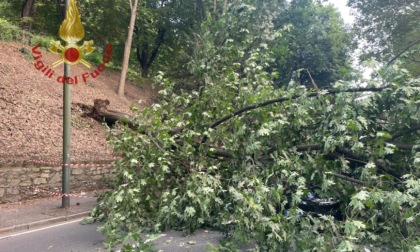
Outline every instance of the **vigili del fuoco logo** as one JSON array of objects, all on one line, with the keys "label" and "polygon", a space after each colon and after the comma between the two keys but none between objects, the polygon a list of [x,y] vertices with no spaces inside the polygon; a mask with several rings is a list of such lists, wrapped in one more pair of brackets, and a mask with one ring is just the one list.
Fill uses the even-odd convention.
[{"label": "vigili del fuoco logo", "polygon": [[[89,68],[92,67],[90,63],[83,59],[83,57],[90,54],[95,51],[94,43],[93,40],[83,42],[82,47],[77,44],[85,37],[85,32],[76,3],[76,0],[70,0],[70,2],[66,12],[66,16],[59,29],[59,37],[67,43],[63,46],[60,41],[51,41],[50,44],[49,51],[60,56],[60,59],[55,62],[50,66],[46,65],[42,60],[42,54],[40,50],[39,51],[40,45],[33,47],[32,51],[35,62],[36,61],[34,65],[36,69],[40,71],[48,78],[55,78],[53,68],[54,68],[64,63],[71,65],[75,65],[80,63]],[[92,72],[86,72],[80,76],[68,77],[66,78],[62,75],[57,77],[56,82],[64,84],[78,84],[82,82],[85,83],[90,78],[96,78],[100,73],[104,71],[106,67],[105,64],[110,62],[112,51],[112,45],[107,44],[105,48],[102,63]]]}]

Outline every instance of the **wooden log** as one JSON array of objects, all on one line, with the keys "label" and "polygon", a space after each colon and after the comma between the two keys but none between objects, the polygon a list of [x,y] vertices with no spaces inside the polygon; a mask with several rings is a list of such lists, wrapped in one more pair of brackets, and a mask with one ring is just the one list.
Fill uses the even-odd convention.
[{"label": "wooden log", "polygon": [[130,128],[134,129],[138,128],[131,122],[132,118],[130,115],[117,111],[112,110],[108,110],[107,107],[110,103],[109,100],[95,99],[94,102],[92,117],[102,122],[106,122],[109,126],[113,126],[118,121],[122,122],[127,124]]}]

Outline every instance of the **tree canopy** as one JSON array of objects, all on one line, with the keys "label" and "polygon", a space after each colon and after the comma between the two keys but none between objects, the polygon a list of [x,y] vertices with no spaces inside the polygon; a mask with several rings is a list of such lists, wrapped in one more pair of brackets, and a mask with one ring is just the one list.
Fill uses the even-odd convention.
[{"label": "tree canopy", "polygon": [[[412,0],[401,1],[395,0],[384,1],[376,0],[349,0],[348,5],[355,9],[356,20],[355,27],[359,38],[366,41],[366,52],[362,55],[364,59],[368,58],[372,56],[379,60],[389,61],[394,57],[405,51],[409,48],[415,46],[419,49],[420,41],[420,32],[418,28],[420,21],[420,7],[418,1]],[[417,50],[408,55],[404,65],[413,75],[418,77],[420,73],[419,68],[419,54]]]},{"label": "tree canopy", "polygon": [[[284,33],[277,43],[272,47],[276,56],[275,69],[279,72],[281,81],[286,83],[293,77],[300,83],[312,86],[311,82],[315,81],[319,87],[329,86],[337,80],[350,78],[351,63],[349,59],[350,52],[355,49],[355,44],[351,41],[349,32],[345,26],[340,15],[332,5],[325,6],[318,2],[310,0],[294,0],[284,7],[279,15],[275,17],[274,23],[277,28],[288,27],[289,31]],[[297,74],[298,69],[304,70]]]}]

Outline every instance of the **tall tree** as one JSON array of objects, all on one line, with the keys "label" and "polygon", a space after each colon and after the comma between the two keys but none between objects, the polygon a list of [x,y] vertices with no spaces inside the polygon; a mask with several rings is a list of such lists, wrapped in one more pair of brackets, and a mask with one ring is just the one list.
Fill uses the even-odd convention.
[{"label": "tall tree", "polygon": [[121,76],[118,89],[118,95],[121,97],[125,96],[124,95],[126,77],[128,69],[130,56],[132,42],[133,34],[135,23],[137,12],[138,0],[134,0],[134,5],[132,1],[132,0],[129,1],[130,5],[131,13],[129,28],[128,35],[125,45],[124,55],[122,67]]},{"label": "tall tree", "polygon": [[[151,0],[146,0],[143,5],[143,14],[138,21],[135,29],[136,39],[136,52],[137,60],[140,65],[142,74],[144,77],[148,76],[154,65],[159,64],[159,68],[171,68],[175,65],[180,65],[177,61],[178,57],[185,52],[189,45],[188,37],[190,37],[196,24],[202,21],[202,11],[205,11],[200,7],[204,4],[202,0],[195,0],[175,1],[165,0],[161,1]],[[186,8],[186,6],[195,7],[197,8]]]},{"label": "tall tree", "polygon": [[[379,60],[383,60],[388,61],[397,56],[408,49],[418,48],[420,44],[420,31],[419,27],[420,19],[420,6],[418,0],[389,0],[385,1],[379,0],[349,0],[348,5],[354,9],[355,19],[355,29],[359,39],[366,41],[366,45],[364,48],[365,53],[361,56],[361,60],[373,57]],[[404,66],[408,68],[413,75],[420,76],[420,53],[417,49],[417,51],[405,58],[405,62]]]},{"label": "tall tree", "polygon": [[[147,77],[149,73],[149,70],[151,66],[155,61],[157,58],[159,51],[164,43],[165,41],[166,28],[164,27],[158,27],[157,32],[153,38],[152,42],[145,42],[141,44],[137,44],[136,51],[137,58],[142,70],[142,75],[143,77]],[[141,36],[140,32],[138,35]]]},{"label": "tall tree", "polygon": [[346,28],[338,10],[331,5],[324,5],[316,1],[310,0],[293,0],[286,5],[279,15],[275,17],[275,24],[277,29],[287,27],[283,35],[273,47],[273,52],[276,59],[274,66],[279,73],[279,85],[283,85],[288,83],[293,78],[297,81],[308,86],[313,86],[314,82],[320,87],[332,85],[336,80],[348,78],[348,74],[351,68],[350,53],[354,48],[349,32]]},{"label": "tall tree", "polygon": [[25,0],[22,6],[22,11],[21,16],[23,20],[22,21],[22,27],[27,30],[30,31],[31,31],[34,20],[33,20],[35,12],[36,5],[35,4],[35,0]]}]

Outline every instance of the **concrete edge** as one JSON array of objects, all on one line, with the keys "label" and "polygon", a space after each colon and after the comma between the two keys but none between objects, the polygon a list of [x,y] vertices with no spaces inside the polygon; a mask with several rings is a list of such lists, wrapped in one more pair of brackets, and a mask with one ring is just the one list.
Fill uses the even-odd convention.
[{"label": "concrete edge", "polygon": [[0,229],[0,234],[2,234],[20,231],[32,229],[34,228],[57,223],[84,217],[89,217],[91,213],[91,211],[86,211],[80,213],[57,217],[44,220],[37,221],[29,223],[17,225],[16,226],[4,228]]}]

